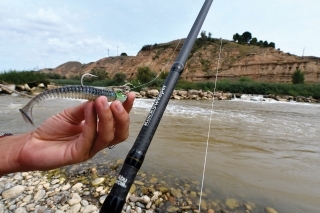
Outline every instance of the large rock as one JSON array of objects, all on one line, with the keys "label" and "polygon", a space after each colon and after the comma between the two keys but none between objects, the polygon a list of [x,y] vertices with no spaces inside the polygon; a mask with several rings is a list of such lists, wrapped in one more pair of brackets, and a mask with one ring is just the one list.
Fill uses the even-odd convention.
[{"label": "large rock", "polygon": [[12,92],[15,91],[16,85],[12,84],[7,84],[9,85],[0,85],[0,87],[4,93],[10,94],[14,93]]},{"label": "large rock", "polygon": [[159,95],[159,91],[156,89],[152,89],[147,91],[147,96],[153,98],[151,97],[155,97]]}]

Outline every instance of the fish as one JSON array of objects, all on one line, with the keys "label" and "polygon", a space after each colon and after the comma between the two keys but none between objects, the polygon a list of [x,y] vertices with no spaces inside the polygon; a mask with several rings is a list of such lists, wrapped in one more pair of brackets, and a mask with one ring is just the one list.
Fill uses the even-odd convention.
[{"label": "fish", "polygon": [[29,124],[34,125],[32,113],[33,106],[37,103],[43,100],[50,99],[62,98],[73,99],[79,99],[94,100],[100,96],[106,96],[108,99],[108,101],[113,101],[118,100],[123,103],[126,99],[128,97],[121,92],[122,91],[117,91],[101,89],[89,86],[82,86],[78,85],[76,86],[66,86],[45,91],[37,95],[30,100],[23,108],[19,109],[21,113],[24,120]]}]

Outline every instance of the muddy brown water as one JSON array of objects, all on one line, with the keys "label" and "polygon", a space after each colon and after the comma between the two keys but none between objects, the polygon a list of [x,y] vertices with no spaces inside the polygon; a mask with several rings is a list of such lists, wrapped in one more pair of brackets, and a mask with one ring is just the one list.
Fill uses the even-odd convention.
[{"label": "muddy brown water", "polygon": [[[320,104],[266,102],[258,102],[233,100],[231,101],[214,101],[210,133],[207,160],[204,183],[205,187],[215,192],[221,199],[230,198],[253,202],[260,206],[271,206],[279,212],[320,212]],[[177,101],[171,100],[150,146],[141,170],[145,170],[165,173],[183,179],[191,179],[201,182],[211,108],[211,101]],[[0,96],[0,132],[11,132],[15,134],[31,130],[34,128],[25,123],[18,110],[24,106],[30,99],[16,96]],[[108,152],[113,158],[124,158],[132,146],[153,103],[151,99],[138,99],[135,103],[131,116],[130,137],[126,141]],[[45,100],[35,105],[33,114],[36,127],[50,116],[69,106],[73,106],[81,102],[77,100],[60,100]],[[103,155],[99,155],[92,160],[96,163],[104,161]]]}]

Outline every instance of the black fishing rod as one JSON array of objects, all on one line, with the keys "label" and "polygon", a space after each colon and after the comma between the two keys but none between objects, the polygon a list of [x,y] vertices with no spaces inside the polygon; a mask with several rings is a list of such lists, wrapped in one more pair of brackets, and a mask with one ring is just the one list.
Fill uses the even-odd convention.
[{"label": "black fishing rod", "polygon": [[176,60],[171,67],[169,74],[166,79],[142,127],[133,146],[129,152],[124,162],[124,164],[110,192],[104,202],[99,213],[121,213],[121,212],[126,201],[126,197],[143,162],[148,148],[155,133],[161,119],[177,82],[184,68],[185,63],[197,37],[213,0],[206,0],[203,5],[184,43],[182,48],[179,53]]}]

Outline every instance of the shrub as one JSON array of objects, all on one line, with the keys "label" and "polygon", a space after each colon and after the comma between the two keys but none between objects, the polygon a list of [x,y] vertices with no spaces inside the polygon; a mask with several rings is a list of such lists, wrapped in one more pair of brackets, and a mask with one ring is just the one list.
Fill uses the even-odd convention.
[{"label": "shrub", "polygon": [[304,82],[304,73],[299,69],[298,69],[293,73],[292,78],[292,83],[295,84],[303,84]]}]

